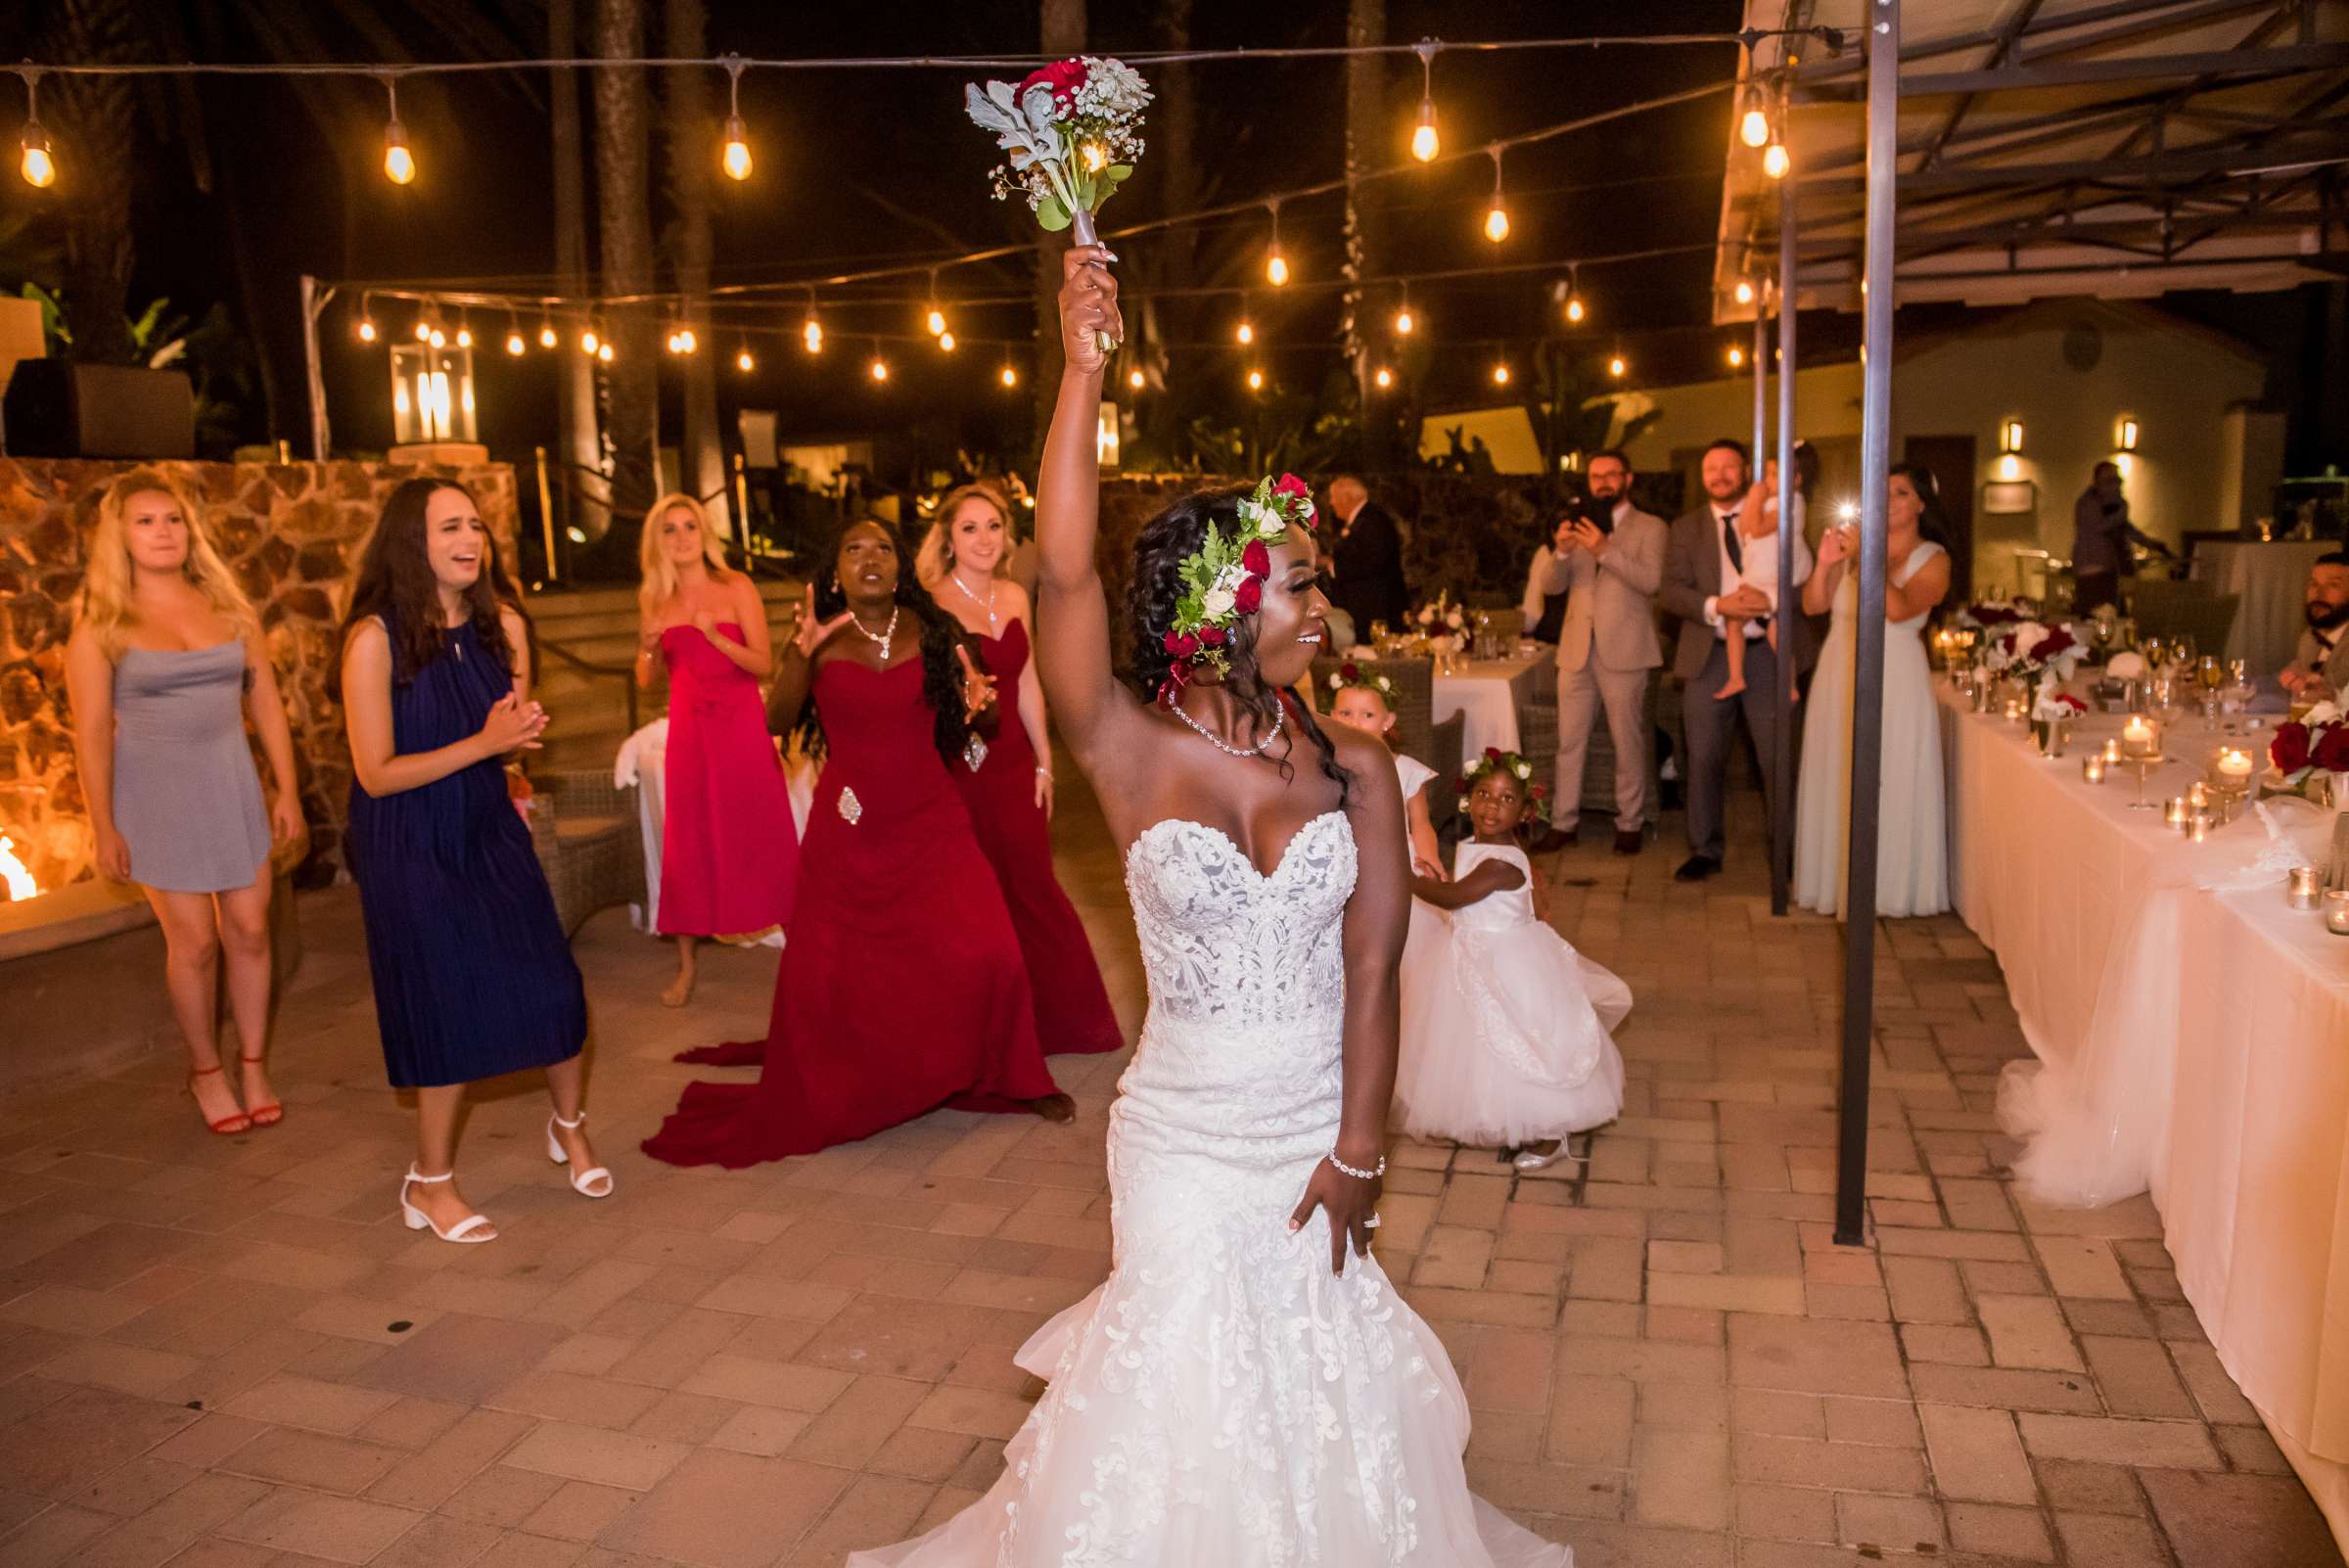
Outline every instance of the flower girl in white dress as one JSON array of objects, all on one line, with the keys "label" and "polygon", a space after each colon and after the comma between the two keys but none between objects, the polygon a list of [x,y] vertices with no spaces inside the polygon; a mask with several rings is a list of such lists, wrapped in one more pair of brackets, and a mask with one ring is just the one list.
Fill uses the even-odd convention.
[{"label": "flower girl in white dress", "polygon": [[1631,1011],[1632,992],[1618,976],[1582,956],[1546,923],[1544,891],[1519,842],[1519,829],[1543,805],[1525,758],[1490,750],[1467,770],[1464,807],[1475,832],[1457,848],[1452,880],[1437,898],[1453,908],[1442,939],[1406,952],[1402,980],[1400,1058],[1395,1092],[1403,1126],[1414,1135],[1514,1149],[1517,1168],[1535,1171],[1567,1157],[1566,1136],[1615,1120],[1623,1105],[1624,1068],[1609,1032]]}]

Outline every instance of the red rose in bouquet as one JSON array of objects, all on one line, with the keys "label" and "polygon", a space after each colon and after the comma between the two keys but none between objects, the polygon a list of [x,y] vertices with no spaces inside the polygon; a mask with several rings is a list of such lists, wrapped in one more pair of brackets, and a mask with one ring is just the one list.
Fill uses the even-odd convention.
[{"label": "red rose in bouquet", "polygon": [[1068,59],[1048,65],[1033,72],[1021,82],[1017,97],[1024,101],[1029,92],[1037,85],[1049,85],[1057,104],[1064,104],[1087,80],[1088,70],[1082,59]]},{"label": "red rose in bouquet", "polygon": [[1234,590],[1234,608],[1240,615],[1256,614],[1261,604],[1262,580],[1256,576],[1248,576],[1241,581]]},{"label": "red rose in bouquet", "polygon": [[2050,628],[2049,635],[2034,648],[2032,656],[2044,664],[2080,645],[2066,627],[2058,625]]},{"label": "red rose in bouquet", "polygon": [[2349,724],[2336,724],[2328,727],[2323,737],[2313,748],[2310,755],[2313,765],[2329,772],[2349,772]]},{"label": "red rose in bouquet", "polygon": [[1275,483],[1272,488],[1272,493],[1277,496],[1290,496],[1300,498],[1310,498],[1310,489],[1307,483],[1294,474],[1283,473]]},{"label": "red rose in bouquet", "polygon": [[2308,766],[2312,758],[2308,726],[2297,721],[2279,725],[2270,748],[2270,759],[2280,770],[2287,776]]},{"label": "red rose in bouquet", "polygon": [[1268,576],[1270,569],[1268,549],[1262,539],[1250,539],[1245,547],[1242,558],[1243,571],[1259,577]]}]

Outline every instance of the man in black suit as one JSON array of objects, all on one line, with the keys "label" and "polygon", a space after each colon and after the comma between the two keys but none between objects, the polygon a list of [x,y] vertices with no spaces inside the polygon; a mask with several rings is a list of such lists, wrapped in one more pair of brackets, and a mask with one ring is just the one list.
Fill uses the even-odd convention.
[{"label": "man in black suit", "polygon": [[[1682,882],[1701,881],[1720,871],[1724,857],[1724,797],[1730,740],[1740,718],[1762,759],[1772,756],[1775,715],[1773,697],[1779,659],[1792,657],[1798,669],[1812,663],[1811,629],[1798,605],[1780,607],[1776,649],[1765,637],[1769,605],[1756,589],[1740,584],[1743,541],[1733,525],[1748,493],[1748,459],[1743,443],[1723,438],[1706,449],[1699,465],[1704,501],[1670,526],[1659,603],[1681,623],[1673,668],[1684,684],[1686,836],[1692,854],[1674,874]],[[1714,696],[1727,674],[1725,614],[1745,617],[1747,687],[1727,699]],[[1814,559],[1798,524],[1792,576],[1798,587],[1811,574]],[[1799,703],[1788,718],[1800,740]],[[1762,768],[1767,806],[1772,772]]]},{"label": "man in black suit", "polygon": [[1327,490],[1329,511],[1337,521],[1333,602],[1351,615],[1357,636],[1367,641],[1374,622],[1399,630],[1408,602],[1402,565],[1402,535],[1396,519],[1371,499],[1361,479],[1346,474],[1331,481]]}]

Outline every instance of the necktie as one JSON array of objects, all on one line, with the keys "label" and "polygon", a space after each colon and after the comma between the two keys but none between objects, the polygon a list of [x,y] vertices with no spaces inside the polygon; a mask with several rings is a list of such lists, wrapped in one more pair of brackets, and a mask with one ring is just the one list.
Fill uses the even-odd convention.
[{"label": "necktie", "polygon": [[1743,567],[1741,540],[1735,524],[1737,513],[1733,510],[1724,515],[1722,525],[1724,541],[1732,568],[1741,574]]}]

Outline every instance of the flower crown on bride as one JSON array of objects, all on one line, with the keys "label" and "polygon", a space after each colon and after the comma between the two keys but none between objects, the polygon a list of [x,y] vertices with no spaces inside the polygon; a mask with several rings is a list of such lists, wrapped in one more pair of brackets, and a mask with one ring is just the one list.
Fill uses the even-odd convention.
[{"label": "flower crown on bride", "polygon": [[1174,663],[1159,695],[1166,700],[1177,692],[1195,667],[1206,666],[1221,673],[1228,670],[1227,648],[1237,620],[1260,609],[1263,587],[1271,571],[1269,547],[1283,539],[1291,523],[1312,530],[1316,516],[1306,481],[1286,472],[1276,479],[1267,477],[1236,504],[1240,527],[1230,533],[1211,522],[1199,549],[1181,561],[1177,571],[1183,590],[1162,644]]}]

